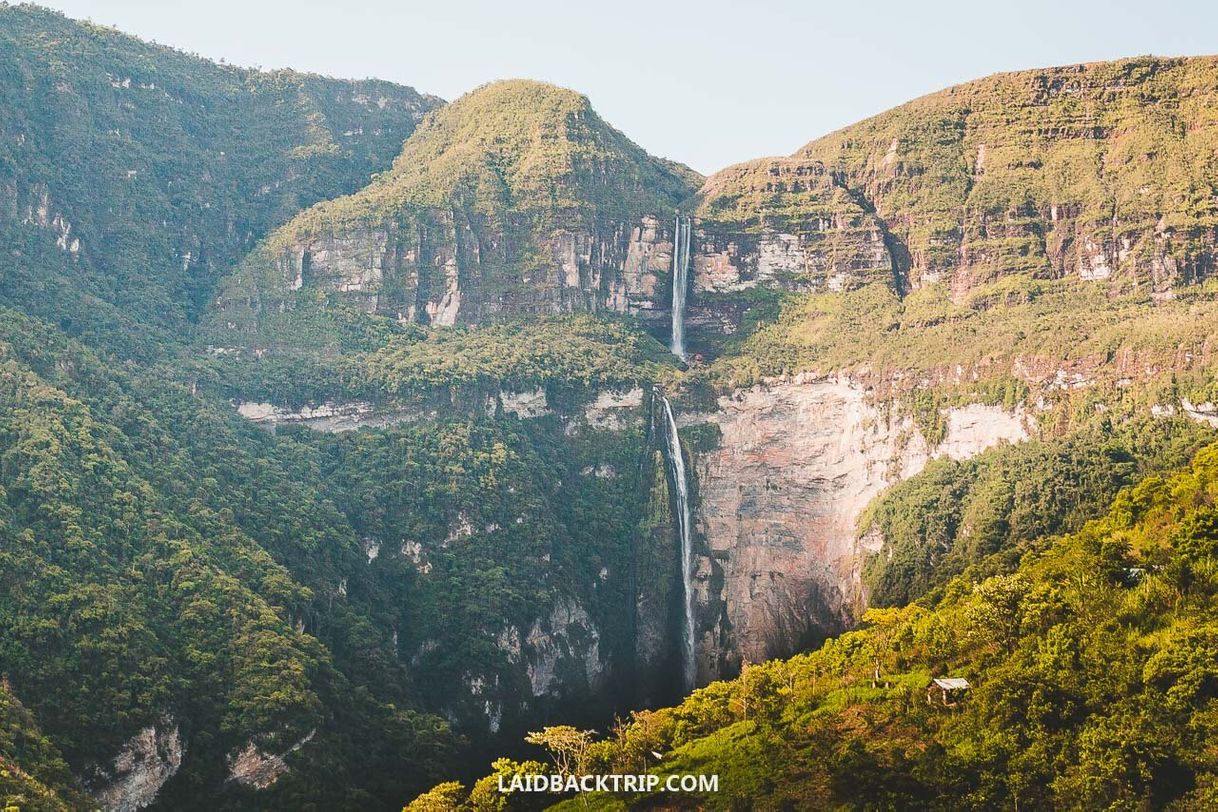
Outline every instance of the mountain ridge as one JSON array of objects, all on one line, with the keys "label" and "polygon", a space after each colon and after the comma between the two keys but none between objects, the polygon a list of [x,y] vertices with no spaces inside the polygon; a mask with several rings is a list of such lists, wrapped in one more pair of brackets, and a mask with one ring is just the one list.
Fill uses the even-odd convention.
[{"label": "mountain ridge", "polygon": [[263,233],[307,204],[359,185],[369,172],[387,163],[419,117],[439,100],[383,81],[343,82],[288,71],[265,73],[219,65],[31,6],[0,6],[0,68],[5,78],[1,103],[8,114],[0,125],[0,225],[19,252],[12,255],[3,301],[31,310],[94,342],[126,342],[116,351],[155,356],[157,344],[173,344],[201,315],[216,284]]},{"label": "mountain ridge", "polygon": [[[1212,148],[1214,125],[1205,102],[1218,61],[1214,56],[1171,59],[1141,58],[996,74],[929,94],[813,140],[788,157],[747,162],[711,176],[703,193],[701,211],[706,218],[755,229],[756,221],[734,221],[729,207],[744,194],[752,195],[759,217],[799,224],[835,208],[824,196],[836,190],[848,192],[863,215],[875,211],[896,243],[891,262],[906,278],[897,288],[913,288],[947,278],[956,296],[1003,276],[1027,273],[1060,276],[1072,271],[1095,278],[1148,277],[1154,291],[1165,292],[1176,278],[1185,281],[1205,275],[1212,264],[1213,207],[1202,200],[1175,201],[1174,195],[1187,195],[1191,179],[1214,185],[1214,168],[1203,156]],[[1177,235],[1179,245],[1155,246],[1147,243],[1147,233]],[[810,187],[796,176],[801,172],[824,178]],[[1050,223],[1040,232],[1029,225],[1036,219]],[[1190,116],[1187,129],[1172,116]],[[1121,214],[1135,221],[1119,226]],[[1158,213],[1148,226],[1141,220]]]}]

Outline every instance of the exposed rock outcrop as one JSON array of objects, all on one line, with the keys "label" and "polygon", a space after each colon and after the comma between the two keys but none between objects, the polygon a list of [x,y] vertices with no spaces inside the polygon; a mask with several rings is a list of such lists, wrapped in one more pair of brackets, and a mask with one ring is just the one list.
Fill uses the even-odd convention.
[{"label": "exposed rock outcrop", "polygon": [[642,387],[633,387],[627,390],[617,390],[609,389],[598,392],[596,398],[586,405],[583,412],[583,420],[589,428],[619,431],[625,429],[628,423],[641,419],[638,410],[644,406],[644,393]]},{"label": "exposed rock outcrop", "polygon": [[362,401],[330,402],[296,408],[265,402],[243,401],[236,404],[238,413],[249,420],[273,431],[278,425],[289,424],[304,425],[316,431],[333,433],[365,428],[378,428],[435,416],[436,411],[403,406],[379,407],[371,403]]},{"label": "exposed rock outcrop", "polygon": [[[670,292],[665,284],[671,261],[671,235],[656,217],[648,215],[634,221],[611,222],[599,227],[534,234],[525,241],[512,242],[498,225],[457,210],[419,213],[374,226],[359,225],[298,235],[276,260],[283,287],[292,291],[308,286],[340,294],[367,312],[385,314],[400,320],[440,325],[475,324],[498,316],[594,310],[641,313],[663,309]],[[518,272],[527,260],[534,267]]]},{"label": "exposed rock outcrop", "polygon": [[176,774],[181,765],[184,749],[178,726],[169,719],[158,725],[151,725],[141,730],[123,747],[106,768],[97,770],[92,795],[102,807],[110,812],[133,812],[151,805],[166,782]]},{"label": "exposed rock outcrop", "polygon": [[285,758],[312,740],[316,732],[312,730],[281,753],[268,753],[251,740],[246,746],[228,757],[229,776],[227,780],[252,789],[263,790],[272,786],[290,770]]},{"label": "exposed rock outcrop", "polygon": [[[823,163],[795,158],[771,158],[730,167],[709,178],[699,194],[698,225],[701,241],[694,258],[696,291],[711,293],[730,293],[760,287],[797,291],[841,291],[874,281],[893,282],[894,259],[886,243],[884,226],[869,207],[855,198]],[[782,208],[770,207],[775,198],[785,201]]]},{"label": "exposed rock outcrop", "polygon": [[[553,414],[544,388],[536,388],[519,391],[503,389],[486,393],[480,397],[458,390],[442,397],[418,398],[380,403],[332,400],[299,406],[258,401],[235,401],[235,408],[241,416],[272,431],[280,425],[303,425],[318,432],[337,433],[361,429],[373,429],[422,420],[433,420],[453,412],[509,415],[526,421]],[[582,427],[599,430],[620,431],[641,424],[640,409],[644,407],[644,392],[639,386],[626,389],[602,389],[577,412],[567,416],[567,433],[575,433]]]},{"label": "exposed rock outcrop", "polygon": [[888,485],[919,472],[933,456],[944,455],[961,460],[1001,441],[1017,442],[1028,437],[1022,415],[977,403],[948,411],[946,438],[932,450],[911,418],[872,402],[863,386],[847,378],[822,378],[809,375],[758,386],[719,399],[717,412],[685,419],[716,423],[722,436],[716,449],[695,455],[697,528],[703,544],[695,579],[699,637],[699,683],[734,672],[741,659],[755,662],[796,651],[827,633],[841,631],[854,616],[861,599],[860,570],[862,557],[875,541],[856,537],[856,522],[870,500]]},{"label": "exposed rock outcrop", "polygon": [[[547,696],[564,690],[560,670],[566,669],[571,675],[578,674],[581,685],[566,685],[565,690],[577,689],[594,692],[602,687],[606,671],[599,647],[600,633],[585,609],[575,600],[563,597],[557,601],[547,617],[536,620],[523,638],[514,626],[502,631],[495,642],[512,663],[524,664],[533,698]],[[570,675],[565,682],[572,681]]]},{"label": "exposed rock outcrop", "polygon": [[1195,404],[1186,399],[1181,401],[1182,409],[1185,415],[1194,420],[1214,428],[1218,428],[1218,405],[1212,402],[1207,401],[1199,404]]}]

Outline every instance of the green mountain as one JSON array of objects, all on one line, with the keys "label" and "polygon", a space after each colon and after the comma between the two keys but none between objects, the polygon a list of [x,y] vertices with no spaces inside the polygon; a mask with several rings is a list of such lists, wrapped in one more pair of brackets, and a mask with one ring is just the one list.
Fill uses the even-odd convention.
[{"label": "green mountain", "polygon": [[[288,222],[247,258],[242,269],[224,289],[210,338],[216,346],[298,348],[299,332],[291,322],[318,306],[317,296],[399,321],[435,325],[471,324],[532,314],[626,309],[630,296],[643,292],[626,268],[644,217],[666,216],[693,193],[700,178],[688,168],[651,157],[598,117],[586,98],[571,91],[536,82],[516,80],[489,84],[430,114],[406,142],[392,167],[356,194],[318,204]],[[336,327],[311,338],[334,346]]]},{"label": "green mountain", "polygon": [[220,281],[261,237],[306,205],[361,187],[372,173],[386,167],[420,119],[442,101],[383,81],[348,82],[286,71],[266,73],[216,64],[32,6],[0,6],[0,227],[9,247],[2,302],[33,313],[94,344],[108,344],[122,357],[148,358],[198,320]]},{"label": "green mountain", "polygon": [[[906,805],[939,796],[967,806],[1052,803],[1205,805],[1210,778],[1204,641],[1209,449],[1169,479],[1215,437],[1213,59],[1143,59],[996,76],[932,95],[816,141],[793,156],[733,166],[709,178],[643,152],[571,91],[527,80],[490,83],[449,104],[398,85],[226,67],[30,6],[0,5],[0,673],[0,795],[18,808],[392,808],[443,780],[476,781],[493,757],[529,758],[523,735],[560,721],[601,728],[636,711],[620,740],[591,749],[597,765],[632,770],[651,748],[723,775],[731,803]],[[920,693],[931,673],[966,676],[975,687],[957,713],[927,709]],[[674,255],[685,225],[690,222],[687,310],[674,315]],[[683,317],[692,351],[687,363],[664,348],[674,318]],[[700,690],[681,702],[686,648]],[[471,804],[498,801],[483,781]],[[888,688],[868,686],[877,659]],[[464,795],[446,783],[430,801]]]},{"label": "green mountain", "polygon": [[[221,66],[31,6],[0,6],[0,109],[0,224],[6,260],[0,267],[0,495],[0,556],[5,560],[0,651],[8,711],[2,751],[6,799],[23,808],[91,808],[90,792],[106,807],[147,805],[170,777],[177,779],[159,798],[167,805],[198,804],[227,785],[223,803],[242,806],[258,784],[279,776],[278,754],[313,734],[328,742],[300,756],[315,763],[295,789],[281,783],[279,804],[306,797],[345,804],[396,797],[445,760],[457,741],[444,721],[420,712],[404,680],[382,659],[366,610],[324,609],[343,569],[365,561],[353,530],[288,451],[232,414],[226,403],[200,398],[176,359],[219,281],[262,235],[309,203],[356,188],[390,161],[420,118],[440,101],[384,82],[346,82],[285,72],[269,74]],[[422,756],[408,776],[388,765],[413,750]]]},{"label": "green mountain", "polygon": [[[699,220],[711,244],[707,264],[728,241],[736,242],[728,262],[707,275],[702,307],[722,310],[765,287],[815,293],[858,290],[854,295],[799,299],[780,315],[762,310],[771,327],[734,346],[728,377],[818,366],[903,367],[939,375],[956,366],[984,377],[1007,373],[1030,383],[1057,364],[1122,379],[1133,368],[1175,366],[1185,352],[1201,367],[1206,356],[1215,236],[1213,90],[1218,61],[1208,58],[1145,58],[998,75],[938,92],[812,142],[788,158],[759,160],[727,169],[710,178],[699,195]],[[712,349],[720,342],[711,335],[702,339]],[[871,283],[891,290],[864,292]]]},{"label": "green mountain", "polygon": [[957,301],[1006,277],[1108,279],[1113,288],[1162,294],[1212,273],[1216,209],[1211,190],[1218,176],[1213,154],[1218,125],[1213,112],[1214,79],[1218,74],[1218,58],[1161,59],[1145,58],[997,75],[932,94],[809,143],[789,158],[760,160],[729,168],[709,179],[701,193],[699,213],[711,227],[753,232],[793,230],[808,247],[834,253],[829,269],[849,274],[851,266],[874,265],[870,246],[841,242],[859,230],[879,232],[893,285],[903,292],[945,281]]}]

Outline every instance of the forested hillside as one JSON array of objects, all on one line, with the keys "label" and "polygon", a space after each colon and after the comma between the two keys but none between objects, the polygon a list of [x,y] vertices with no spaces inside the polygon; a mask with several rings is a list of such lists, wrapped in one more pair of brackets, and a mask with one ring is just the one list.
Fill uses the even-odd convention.
[{"label": "forested hillside", "polygon": [[[553,748],[577,760],[574,773],[687,772],[720,775],[720,794],[679,802],[765,809],[810,808],[1208,808],[1216,803],[1218,768],[1211,745],[1218,706],[1215,547],[1218,542],[1218,446],[1207,446],[1180,472],[1145,479],[1117,495],[1106,515],[1069,536],[1040,538],[1019,546],[1018,554],[950,580],[931,597],[900,608],[871,609],[861,629],[832,640],[812,654],[747,667],[739,679],[708,685],[674,708],[639,712],[586,748]],[[592,797],[559,805],[570,809],[665,805],[677,798]],[[940,689],[926,691],[934,677],[964,678],[971,687],[944,700]],[[467,808],[462,788],[444,787],[448,803],[425,808]],[[509,776],[523,766],[506,759],[495,763],[497,773]],[[489,793],[493,777],[468,800],[477,809]],[[551,769],[535,762],[524,770]],[[573,741],[554,734],[550,742]]]},{"label": "forested hillside", "polygon": [[323,787],[313,782],[323,772],[340,775],[359,749],[363,765],[413,752],[425,763],[443,759],[456,743],[445,722],[410,711],[410,693],[386,654],[388,641],[372,632],[368,609],[334,601],[334,592],[345,573],[359,573],[364,557],[349,522],[309,479],[291,444],[275,440],[192,396],[188,387],[166,379],[163,369],[124,373],[81,346],[9,311],[4,320],[2,463],[4,562],[2,658],[10,682],[75,769],[96,787],[105,786],[110,760],[138,730],[152,728],[189,753],[179,791],[223,779],[226,758],[252,744],[262,752],[279,753],[316,729],[325,745],[306,750],[316,767],[298,774],[305,785],[282,791],[305,797],[352,793],[346,803],[377,788],[354,776]]},{"label": "forested hillside", "polygon": [[[290,359],[196,355],[195,327],[222,279],[269,229],[310,203],[356,189],[388,164],[435,99],[396,85],[227,68],[32,7],[3,7],[0,45],[5,81],[0,221],[6,246],[0,317],[0,559],[0,665],[13,714],[3,749],[6,799],[24,808],[122,807],[387,806],[457,768],[473,733],[485,737],[555,703],[598,719],[632,698],[633,688],[607,686],[633,663],[631,569],[640,518],[633,505],[656,485],[641,388],[672,367],[659,345],[629,322],[588,317],[472,333],[421,328],[348,311],[345,353],[296,365]],[[297,405],[338,395],[420,403],[430,419],[373,434],[328,436],[285,428],[273,434],[239,416],[229,398],[254,396]],[[573,440],[567,418],[598,390],[626,391],[624,411],[613,399]],[[522,426],[510,393],[535,389],[551,396],[539,419]],[[524,649],[505,653],[493,641],[511,634]],[[634,179],[627,192],[646,200],[652,186]],[[564,120],[566,109],[537,112],[541,120]],[[557,674],[534,676],[533,656]]]},{"label": "forested hillside", "polygon": [[387,167],[423,115],[443,102],[408,88],[378,81],[351,82],[286,71],[267,73],[222,65],[31,6],[0,5],[0,228],[8,256],[2,302],[31,313],[124,358],[148,359],[174,342],[203,311],[221,279],[267,231],[311,203],[361,187],[371,173]]},{"label": "forested hillside", "polygon": [[[5,245],[0,288],[0,527],[4,585],[0,595],[0,669],[6,676],[5,793],[20,808],[90,807],[86,788],[106,804],[149,804],[166,778],[179,778],[161,797],[169,805],[194,802],[199,787],[220,788],[238,754],[257,767],[311,734],[326,743],[301,754],[315,765],[281,786],[282,800],[310,798],[346,805],[394,797],[450,756],[459,741],[445,721],[419,712],[407,683],[388,661],[365,607],[333,606],[332,594],[345,572],[366,560],[347,518],[325,497],[290,444],[244,424],[224,401],[203,399],[176,359],[218,282],[263,233],[305,205],[357,187],[390,161],[422,115],[441,101],[395,85],[229,68],[29,6],[0,6],[0,229]],[[256,782],[230,781],[223,804],[244,806]],[[411,775],[391,775],[403,756],[416,766]],[[350,773],[358,745],[362,772]]]}]

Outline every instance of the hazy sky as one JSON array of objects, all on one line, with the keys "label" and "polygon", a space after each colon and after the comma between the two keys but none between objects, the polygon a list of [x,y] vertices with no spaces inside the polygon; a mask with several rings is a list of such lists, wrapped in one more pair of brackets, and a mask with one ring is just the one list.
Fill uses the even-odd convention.
[{"label": "hazy sky", "polygon": [[1144,54],[1172,55],[1218,53],[1218,4],[1204,0],[1019,0],[1015,2],[792,0],[669,2],[622,0],[422,0],[46,0],[45,5],[212,58],[264,68],[289,67],[349,78],[379,77],[451,99],[487,81],[529,76],[585,92],[603,117],[650,151],[684,162],[705,173],[751,158],[791,152],[812,138],[927,92],[993,72]]}]

